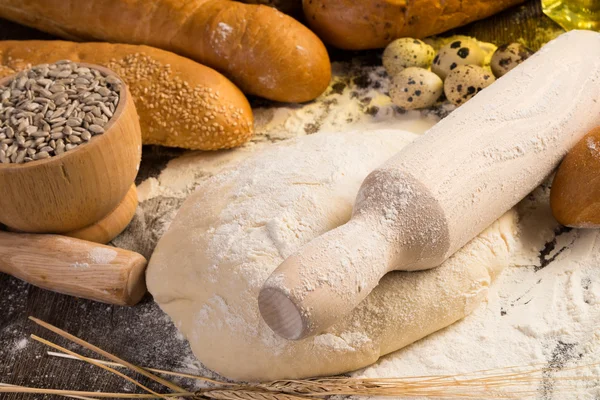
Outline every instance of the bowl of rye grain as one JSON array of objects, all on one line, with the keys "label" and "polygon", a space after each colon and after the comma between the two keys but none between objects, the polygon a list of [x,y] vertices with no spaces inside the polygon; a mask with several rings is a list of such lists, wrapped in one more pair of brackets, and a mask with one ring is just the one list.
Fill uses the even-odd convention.
[{"label": "bowl of rye grain", "polygon": [[96,65],[60,61],[53,64],[43,64],[0,80],[0,212],[0,223],[13,230],[38,233],[62,233],[84,228],[102,219],[114,210],[125,196],[133,183],[138,171],[141,158],[141,133],[136,110],[127,87],[119,77],[109,69]]}]

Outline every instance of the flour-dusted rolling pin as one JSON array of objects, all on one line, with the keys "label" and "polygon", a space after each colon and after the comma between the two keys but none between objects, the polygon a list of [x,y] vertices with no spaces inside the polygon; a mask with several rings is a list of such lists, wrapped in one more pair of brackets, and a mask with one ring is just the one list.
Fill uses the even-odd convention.
[{"label": "flour-dusted rolling pin", "polygon": [[600,55],[600,34],[588,31],[574,31],[562,35],[439,123],[366,178],[357,197],[352,218],[349,222],[315,239],[282,263],[264,284],[259,296],[259,306],[263,318],[274,331],[287,339],[300,339],[320,332],[357,306],[373,289],[383,275],[392,270],[416,270],[434,268],[483,230],[540,184],[567,152],[589,130],[600,123],[600,57],[590,55]]},{"label": "flour-dusted rolling pin", "polygon": [[142,297],[146,291],[144,274],[147,262],[143,256],[134,252],[58,235],[20,234],[0,231],[0,271],[14,276],[36,286],[65,294],[117,305],[135,305]]}]

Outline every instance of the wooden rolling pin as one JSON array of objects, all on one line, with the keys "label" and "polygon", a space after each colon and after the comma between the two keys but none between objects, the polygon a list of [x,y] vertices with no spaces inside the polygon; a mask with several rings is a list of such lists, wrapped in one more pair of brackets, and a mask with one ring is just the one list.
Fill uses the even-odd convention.
[{"label": "wooden rolling pin", "polygon": [[146,259],[137,253],[121,249],[58,235],[20,234],[0,231],[0,271],[9,274],[41,288],[69,295],[117,305],[135,305],[146,292],[145,277]]},{"label": "wooden rolling pin", "polygon": [[546,178],[569,150],[594,126],[600,124],[600,59],[589,54],[600,54],[600,34],[589,31],[574,31],[562,35],[525,62],[462,106],[367,177],[358,193],[352,218],[349,222],[315,239],[282,263],[266,281],[259,295],[259,306],[263,318],[274,331],[287,339],[300,339],[320,332],[357,306],[373,289],[383,275],[392,270],[421,270],[437,266],[522,199]]}]

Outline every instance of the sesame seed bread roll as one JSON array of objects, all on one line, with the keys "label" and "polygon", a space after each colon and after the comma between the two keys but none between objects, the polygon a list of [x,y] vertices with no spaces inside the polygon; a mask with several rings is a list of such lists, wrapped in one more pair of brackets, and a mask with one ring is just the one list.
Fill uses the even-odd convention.
[{"label": "sesame seed bread roll", "polygon": [[243,93],[231,82],[217,71],[170,52],[142,45],[111,44],[105,43],[80,43],[60,41],[0,41],[0,54],[1,58],[0,77],[9,75],[33,65],[67,59],[77,62],[86,62],[105,66],[119,75],[129,87],[140,119],[143,143],[198,150],[214,150],[236,147],[248,141],[253,133],[253,118],[251,108]]},{"label": "sesame seed bread roll", "polygon": [[0,16],[59,36],[66,39],[80,41],[99,40],[122,43],[144,44],[168,50],[186,56],[221,72],[228,77],[246,93],[282,102],[304,102],[316,98],[329,86],[331,68],[327,52],[323,44],[317,36],[296,20],[268,6],[246,4],[225,0],[38,0],[0,0]]},{"label": "sesame seed bread roll", "polygon": [[345,0],[303,0],[303,7],[308,24],[325,42],[342,49],[357,50],[381,48],[400,37],[422,38],[443,32],[479,19],[485,18],[511,6],[522,2],[525,0],[474,0],[470,1],[454,0],[422,0],[418,1],[398,0],[373,0],[367,1]]}]

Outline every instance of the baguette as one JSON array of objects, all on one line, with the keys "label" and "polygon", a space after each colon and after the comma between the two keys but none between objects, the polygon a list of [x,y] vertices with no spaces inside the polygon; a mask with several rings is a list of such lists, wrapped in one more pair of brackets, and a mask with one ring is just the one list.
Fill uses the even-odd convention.
[{"label": "baguette", "polygon": [[303,7],[308,24],[325,42],[342,49],[356,50],[380,48],[401,37],[421,38],[440,33],[445,31],[491,15],[513,5],[523,2],[525,0],[476,0],[470,1],[448,0],[375,0],[365,1],[343,0],[303,0]]},{"label": "baguette", "polygon": [[600,126],[588,133],[567,155],[562,162],[556,174],[552,184],[550,199],[550,203],[553,214],[558,222],[566,226],[577,228],[600,228],[600,183],[598,179],[600,172]]},{"label": "baguette", "polygon": [[71,40],[99,40],[124,43],[145,44],[171,51],[192,58],[225,74],[246,93],[284,102],[302,102],[314,99],[328,87],[331,71],[328,55],[324,45],[315,34],[294,19],[268,6],[246,4],[225,0],[30,0],[0,0],[0,16]]},{"label": "baguette", "polygon": [[129,87],[140,119],[143,143],[200,150],[213,150],[235,147],[249,140],[253,132],[253,120],[251,108],[243,93],[231,82],[218,72],[178,55],[148,46],[100,43],[79,43],[60,41],[0,41],[0,54],[1,58],[0,77],[9,75],[33,65],[53,62],[63,59],[93,63],[110,68],[122,78]]}]

